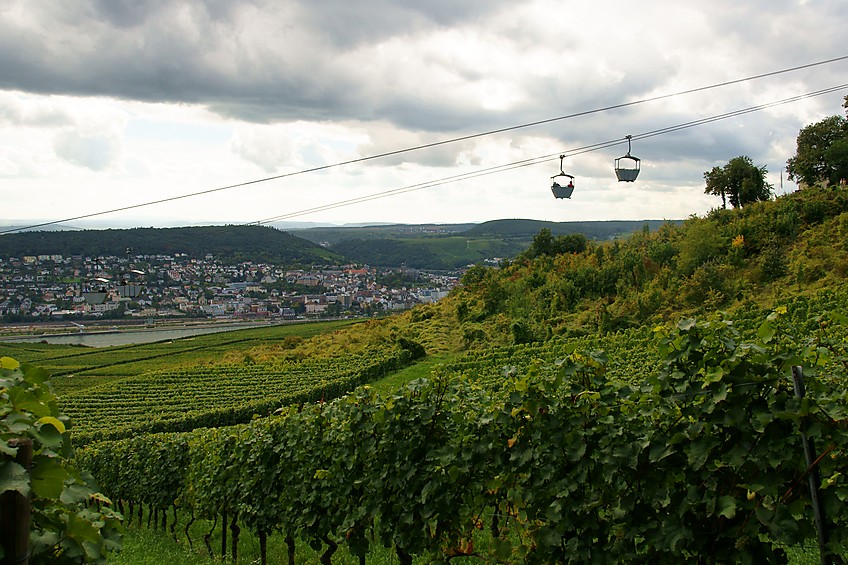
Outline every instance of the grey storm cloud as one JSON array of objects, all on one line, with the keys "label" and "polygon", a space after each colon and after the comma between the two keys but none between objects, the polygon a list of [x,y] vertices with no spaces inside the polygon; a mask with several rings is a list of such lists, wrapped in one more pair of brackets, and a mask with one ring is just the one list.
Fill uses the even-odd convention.
[{"label": "grey storm cloud", "polygon": [[[15,16],[0,18],[0,48],[6,55],[0,61],[0,88],[40,93],[103,96],[151,102],[201,103],[224,115],[261,123],[292,119],[339,120],[406,119],[412,127],[456,125],[456,115],[473,109],[469,106],[457,108],[441,107],[439,101],[417,99],[416,93],[391,91],[364,72],[370,61],[355,62],[353,52],[393,38],[407,38],[486,17],[508,2],[481,0],[460,3],[374,0],[365,2],[331,1],[276,2],[259,0],[227,1],[111,0],[65,3],[36,0],[19,3]],[[420,117],[425,106],[432,115],[447,114],[439,123]]]},{"label": "grey storm cloud", "polygon": [[[362,0],[83,0],[75,3],[46,0],[8,0],[0,10],[0,90],[106,97],[129,100],[199,104],[225,117],[259,123],[302,120],[380,123],[442,137],[489,130],[622,103],[677,88],[677,79],[697,77],[718,50],[740,46],[737,59],[724,80],[844,54],[824,52],[842,45],[843,22],[848,21],[848,2],[783,0],[692,2],[651,3],[638,6],[621,1],[607,18],[582,17],[580,2],[566,1],[550,12],[550,26],[502,15],[516,6],[505,0]],[[699,108],[684,116],[657,104],[515,132],[554,137],[565,147],[649,131],[700,117]],[[704,143],[683,144],[669,137],[639,144],[647,150],[651,146],[685,157],[729,158],[758,141],[751,128],[769,129],[767,116],[751,116],[747,132],[725,126],[683,137]],[[418,42],[436,33],[476,34],[478,40],[507,43],[515,58],[501,61],[493,48],[489,69],[481,69],[460,55],[419,51]],[[461,88],[499,80],[521,93],[504,109],[488,108]],[[662,6],[692,10],[698,17],[691,30],[664,20]],[[816,69],[802,76],[820,76],[820,87],[844,80],[844,66]],[[84,155],[68,155],[68,159],[103,167],[110,152],[92,149]],[[533,53],[545,62],[542,71],[525,71],[522,56]],[[454,163],[462,146],[433,158],[439,162]],[[731,109],[744,107],[758,90],[752,85]],[[653,41],[664,34],[672,34],[681,47]],[[704,115],[712,112],[710,95],[702,97]],[[456,89],[432,83],[437,74]],[[636,12],[652,12],[654,17],[635,18]]]}]

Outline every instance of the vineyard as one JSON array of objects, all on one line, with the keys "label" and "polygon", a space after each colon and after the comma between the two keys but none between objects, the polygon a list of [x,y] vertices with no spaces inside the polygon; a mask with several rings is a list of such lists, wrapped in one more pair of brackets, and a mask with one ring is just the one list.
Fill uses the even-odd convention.
[{"label": "vineyard", "polygon": [[[175,520],[210,520],[237,553],[240,528],[252,533],[265,548],[270,536],[280,536],[288,549],[299,539],[322,551],[325,564],[342,545],[346,553],[364,558],[384,546],[402,562],[465,557],[493,562],[679,561],[710,557],[782,563],[784,550],[815,538],[799,432],[808,431],[826,451],[817,467],[824,479],[823,497],[831,520],[831,548],[837,554],[847,553],[843,520],[848,492],[843,476],[846,366],[844,311],[848,289],[836,288],[783,300],[769,320],[756,304],[735,310],[733,322],[718,313],[705,322],[645,328],[475,350],[451,357],[429,377],[382,396],[362,386],[414,361],[413,345],[395,335],[396,346],[361,352],[340,334],[341,347],[311,346],[327,352],[350,349],[349,355],[308,355],[297,349],[272,361],[258,361],[242,350],[239,362],[197,363],[94,384],[98,376],[59,376],[62,410],[71,417],[78,463],[93,474],[129,524],[160,523],[171,513],[171,536],[213,553],[208,541],[190,538],[188,521],[177,532]],[[793,398],[788,365],[803,364],[811,380],[811,398],[802,402]],[[445,319],[418,314],[415,336],[440,332]],[[196,342],[148,344],[136,359],[181,346],[194,356]],[[101,362],[105,351],[53,353],[53,363],[89,355]],[[207,352],[220,353],[234,341],[220,336]],[[90,380],[75,390],[70,386],[76,378]],[[128,357],[112,353],[120,368]],[[274,341],[264,329],[263,346]]]},{"label": "vineyard", "polygon": [[[175,506],[197,518],[225,518],[235,557],[242,526],[257,534],[264,548],[268,536],[300,537],[321,550],[326,564],[341,543],[363,560],[374,543],[394,548],[401,563],[411,563],[415,555],[439,560],[468,554],[492,562],[624,562],[641,561],[782,562],[785,548],[816,537],[809,499],[804,493],[807,472],[799,434],[806,433],[826,450],[816,465],[823,479],[822,494],[831,521],[830,549],[843,555],[848,549],[848,479],[842,475],[848,442],[845,426],[846,341],[827,337],[831,330],[844,336],[846,329],[839,317],[821,319],[822,334],[806,337],[793,335],[780,310],[759,326],[757,339],[746,343],[730,322],[685,320],[672,328],[658,329],[652,338],[658,361],[657,371],[621,382],[608,376],[604,356],[574,350],[552,366],[539,361],[506,373],[495,390],[442,370],[391,395],[377,397],[365,386],[330,403],[287,408],[281,415],[233,427],[141,436],[88,446],[77,453],[79,462],[94,473],[105,493],[121,503],[122,511],[140,522],[143,508],[158,515]],[[809,375],[807,400],[794,396],[788,367],[801,364]],[[497,363],[494,357],[478,359],[481,374]],[[475,374],[471,361],[465,361],[460,373]]]},{"label": "vineyard", "polygon": [[62,400],[62,408],[74,423],[74,441],[78,445],[97,439],[123,437],[147,432],[192,430],[197,427],[223,426],[250,421],[255,415],[266,416],[285,405],[313,402],[334,398],[360,385],[377,379],[411,361],[411,353],[399,348],[367,352],[346,357],[282,363],[221,364],[150,373],[137,377],[130,377],[65,395]]},{"label": "vineyard", "polygon": [[487,388],[499,388],[504,381],[506,374],[512,371],[523,371],[535,363],[545,370],[556,371],[558,361],[578,351],[583,351],[604,364],[607,377],[618,382],[636,382],[658,369],[661,361],[655,342],[649,329],[641,328],[600,337],[595,336],[572,339],[555,339],[548,342],[497,347],[481,352],[466,353],[445,364],[444,371],[455,376],[460,376]]},{"label": "vineyard", "polygon": [[[81,376],[59,378],[59,390],[65,391],[61,401],[63,410],[74,422],[75,442],[80,445],[94,439],[117,438],[140,432],[187,431],[197,427],[219,426],[248,422],[254,414],[268,415],[281,406],[334,398],[362,384],[375,381],[414,359],[407,350],[385,346],[381,349],[347,354],[340,357],[323,357],[316,355],[308,359],[258,362],[250,359],[239,363],[196,364],[178,368],[150,372],[93,386],[94,375],[75,391],[70,385]],[[508,371],[523,371],[534,363],[546,371],[556,371],[556,362],[580,350],[605,364],[607,379],[634,385],[658,370],[662,360],[651,328],[634,328],[600,336],[594,335],[568,339],[556,338],[545,342],[496,347],[455,356],[441,368],[445,374],[464,377],[480,386],[495,388],[500,386]],[[848,288],[837,291],[824,291],[812,297],[797,297],[781,303],[787,311],[785,322],[797,332],[818,332],[816,312],[838,311],[838,305],[848,299]],[[751,340],[765,314],[756,308],[737,311],[734,326]],[[178,342],[146,346],[143,353],[150,354],[160,348],[177,352]],[[217,339],[221,349],[248,338],[242,335],[237,339]],[[260,339],[268,340],[268,330],[262,330],[263,336],[250,338],[250,342]],[[196,346],[189,342],[182,347],[193,351]],[[217,349],[207,348],[207,355]]]}]

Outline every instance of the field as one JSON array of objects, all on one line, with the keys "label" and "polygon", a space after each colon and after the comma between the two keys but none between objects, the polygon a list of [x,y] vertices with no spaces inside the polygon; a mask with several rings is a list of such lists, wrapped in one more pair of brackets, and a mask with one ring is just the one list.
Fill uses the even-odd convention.
[{"label": "field", "polygon": [[[351,325],[352,321],[338,321],[274,326],[214,333],[178,340],[103,348],[90,348],[42,343],[4,342],[0,345],[3,354],[17,359],[22,362],[35,363],[51,372],[54,377],[69,376],[95,376],[120,377],[137,375],[150,371],[192,364],[216,362],[257,345],[291,344],[318,334],[330,332]],[[53,384],[60,391],[64,390],[60,380],[56,379]]]}]

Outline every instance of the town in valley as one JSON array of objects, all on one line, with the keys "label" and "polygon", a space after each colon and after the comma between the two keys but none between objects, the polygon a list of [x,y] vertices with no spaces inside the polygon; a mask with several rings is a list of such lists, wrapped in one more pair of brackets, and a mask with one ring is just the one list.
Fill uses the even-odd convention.
[{"label": "town in valley", "polygon": [[380,269],[363,265],[329,265],[295,268],[256,262],[222,262],[209,253],[204,258],[191,258],[186,254],[160,255],[134,255],[130,252],[124,257],[107,256],[103,257],[52,255],[0,257],[0,321],[8,324],[102,319],[111,320],[192,318],[224,320],[278,320],[377,315],[439,300],[458,284],[461,272],[429,272],[405,268]]}]

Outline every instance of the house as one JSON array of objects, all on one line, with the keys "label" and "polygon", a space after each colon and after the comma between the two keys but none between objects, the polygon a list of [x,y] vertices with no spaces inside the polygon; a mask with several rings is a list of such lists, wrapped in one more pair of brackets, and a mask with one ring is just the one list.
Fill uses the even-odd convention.
[{"label": "house", "polygon": [[305,314],[320,314],[325,312],[327,308],[327,304],[314,303],[310,302],[305,305]]},{"label": "house", "polygon": [[316,275],[308,274],[298,277],[295,282],[300,285],[312,287],[320,285],[321,281]]}]

